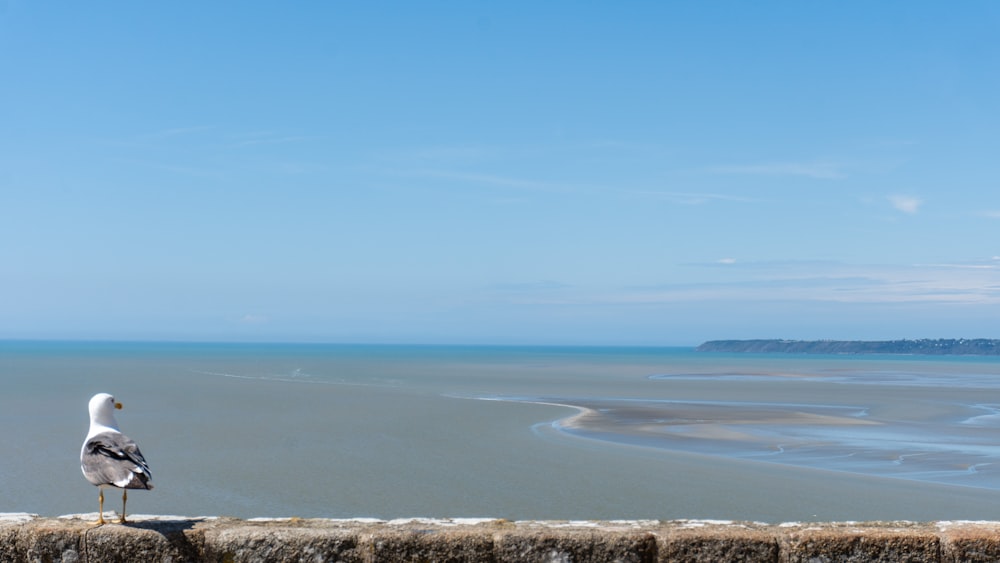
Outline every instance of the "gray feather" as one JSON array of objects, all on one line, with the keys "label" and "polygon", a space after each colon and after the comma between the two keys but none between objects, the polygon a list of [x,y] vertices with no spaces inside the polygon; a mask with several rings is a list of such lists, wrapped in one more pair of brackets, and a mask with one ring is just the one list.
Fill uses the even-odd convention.
[{"label": "gray feather", "polygon": [[84,474],[88,481],[95,485],[107,485],[132,489],[152,489],[151,474],[147,463],[135,442],[121,433],[103,432],[93,437],[85,443],[81,457],[81,466]]}]

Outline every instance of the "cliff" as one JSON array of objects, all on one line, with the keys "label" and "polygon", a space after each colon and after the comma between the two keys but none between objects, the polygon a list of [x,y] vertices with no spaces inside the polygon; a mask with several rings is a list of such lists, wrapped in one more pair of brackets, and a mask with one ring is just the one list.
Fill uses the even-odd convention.
[{"label": "cliff", "polygon": [[924,355],[1000,355],[1000,340],[990,339],[931,339],[872,341],[849,341],[827,340],[810,341],[767,339],[758,340],[717,340],[705,342],[697,347],[695,351],[706,352],[786,353],[823,354],[901,354]]},{"label": "cliff", "polygon": [[541,561],[566,562],[708,562],[731,561],[780,563],[848,561],[853,562],[981,562],[1000,560],[1000,522],[768,524],[737,522],[673,521],[553,522],[489,520],[414,519],[394,521],[362,520],[192,518],[136,516],[134,523],[94,526],[91,522],[97,515],[40,518],[29,515],[0,515],[0,561],[15,563],[40,562],[228,562],[332,562],[419,561],[518,562]]}]

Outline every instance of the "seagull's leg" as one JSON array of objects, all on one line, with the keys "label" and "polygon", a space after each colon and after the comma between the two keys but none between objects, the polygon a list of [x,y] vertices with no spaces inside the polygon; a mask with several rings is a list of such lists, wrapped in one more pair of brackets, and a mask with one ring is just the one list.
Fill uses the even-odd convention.
[{"label": "seagull's leg", "polygon": [[126,523],[126,511],[125,506],[126,508],[127,494],[127,489],[123,489],[123,494],[122,498],[123,506],[122,513],[119,520],[120,523]]},{"label": "seagull's leg", "polygon": [[101,525],[105,523],[103,516],[103,501],[104,503],[103,487],[99,485],[99,508],[97,525]]}]

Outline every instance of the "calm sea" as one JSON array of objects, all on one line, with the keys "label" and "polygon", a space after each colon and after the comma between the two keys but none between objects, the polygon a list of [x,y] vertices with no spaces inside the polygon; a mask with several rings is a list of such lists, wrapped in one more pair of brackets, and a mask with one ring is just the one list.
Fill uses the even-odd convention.
[{"label": "calm sea", "polygon": [[[31,512],[49,516],[97,511],[97,492],[80,474],[78,457],[88,423],[87,401],[95,392],[112,392],[125,408],[117,414],[122,431],[137,441],[153,469],[155,490],[130,494],[129,512],[186,515],[336,517],[500,517],[514,519],[712,518],[758,520],[997,519],[1000,512],[1000,359],[970,357],[739,355],[697,353],[688,348],[499,347],[43,342],[0,341],[0,512]],[[111,491],[105,507],[119,509],[120,497]]]}]

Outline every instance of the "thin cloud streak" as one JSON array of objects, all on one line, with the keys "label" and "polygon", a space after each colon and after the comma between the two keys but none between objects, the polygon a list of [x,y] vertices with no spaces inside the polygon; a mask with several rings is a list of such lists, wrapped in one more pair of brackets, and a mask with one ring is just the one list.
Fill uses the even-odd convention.
[{"label": "thin cloud streak", "polygon": [[386,152],[382,157],[392,161],[405,161],[435,162],[441,165],[460,163],[480,162],[486,160],[499,158],[510,151],[494,147],[480,146],[457,146],[432,146],[403,150]]},{"label": "thin cloud streak", "polygon": [[250,139],[238,142],[230,146],[234,147],[244,147],[258,145],[268,145],[292,143],[317,140],[319,137],[299,136],[288,136],[284,137],[270,137],[255,139]]},{"label": "thin cloud streak", "polygon": [[436,178],[518,190],[554,193],[598,193],[651,198],[682,205],[702,205],[714,202],[754,202],[752,198],[715,193],[681,192],[646,190],[636,190],[624,188],[550,182],[488,174],[468,172],[462,172],[434,169],[424,169],[401,172],[397,175]]},{"label": "thin cloud streak", "polygon": [[480,184],[522,190],[553,192],[569,192],[576,191],[576,188],[561,184],[515,178],[486,174],[458,172],[437,170],[418,170],[405,173],[403,175],[435,178]]},{"label": "thin cloud streak", "polygon": [[713,193],[683,192],[655,191],[633,191],[632,193],[643,196],[652,197],[673,203],[684,205],[703,205],[715,202],[750,202],[755,201],[750,198]]},{"label": "thin cloud streak", "polygon": [[752,175],[804,177],[818,179],[833,179],[844,178],[846,175],[841,164],[821,161],[817,162],[789,162],[767,163],[748,165],[733,165],[712,167],[707,171],[717,174]]},{"label": "thin cloud streak", "polygon": [[499,291],[523,292],[530,291],[545,291],[569,289],[571,285],[556,281],[548,280],[541,280],[532,282],[522,282],[502,283],[493,285],[492,288]]},{"label": "thin cloud streak", "polygon": [[207,126],[178,127],[162,130],[145,136],[148,138],[165,138],[199,133],[215,129],[215,126]]},{"label": "thin cloud streak", "polygon": [[[653,287],[584,292],[570,291],[540,299],[518,299],[518,305],[597,305],[651,305],[705,301],[723,302],[809,302],[822,303],[980,305],[1000,305],[1000,282],[997,275],[998,267],[980,264],[971,265],[858,266],[830,264],[827,272],[795,273],[794,267],[778,266],[769,271],[751,270],[754,275],[742,280],[721,282],[710,280],[700,283],[696,281]],[[810,269],[814,270],[817,263],[810,263]]]},{"label": "thin cloud streak", "polygon": [[228,173],[220,171],[195,167],[167,164],[158,162],[127,158],[113,158],[108,161],[116,162],[145,167],[167,172],[201,178],[220,179],[227,177]]}]

